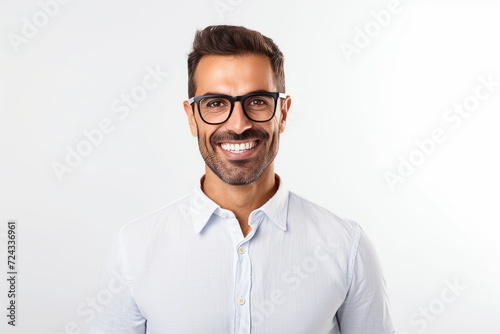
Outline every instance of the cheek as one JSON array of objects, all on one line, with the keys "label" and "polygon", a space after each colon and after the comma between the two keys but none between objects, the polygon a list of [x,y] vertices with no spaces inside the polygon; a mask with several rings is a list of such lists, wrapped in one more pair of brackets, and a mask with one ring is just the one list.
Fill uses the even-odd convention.
[{"label": "cheek", "polygon": [[279,134],[280,130],[280,124],[278,120],[277,119],[272,121],[274,122],[271,125],[270,129],[268,130],[271,135],[275,135]]},{"label": "cheek", "polygon": [[212,135],[215,131],[211,129],[207,129],[206,127],[202,127],[200,128],[199,129],[199,135],[202,142],[208,147],[212,147],[211,141],[211,137]]},{"label": "cheek", "polygon": [[269,136],[266,146],[270,148],[271,147],[276,145],[276,144],[279,140],[279,129],[278,125],[273,123],[272,125],[265,129]]}]

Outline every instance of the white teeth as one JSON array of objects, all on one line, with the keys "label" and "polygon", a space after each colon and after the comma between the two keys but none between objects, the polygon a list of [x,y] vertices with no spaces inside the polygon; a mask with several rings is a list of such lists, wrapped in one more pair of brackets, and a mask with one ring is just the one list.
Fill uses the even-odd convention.
[{"label": "white teeth", "polygon": [[256,142],[254,140],[253,142],[249,142],[237,144],[231,144],[227,143],[225,144],[221,144],[222,149],[227,150],[225,151],[240,152],[246,150],[248,150],[256,146]]}]

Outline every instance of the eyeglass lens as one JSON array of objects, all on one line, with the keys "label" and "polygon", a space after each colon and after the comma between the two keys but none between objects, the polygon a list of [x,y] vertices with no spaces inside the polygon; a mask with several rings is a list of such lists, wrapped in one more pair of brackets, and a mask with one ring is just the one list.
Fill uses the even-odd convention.
[{"label": "eyeglass lens", "polygon": [[[199,105],[201,115],[204,121],[211,123],[220,123],[227,120],[231,111],[232,105],[231,101],[229,99],[222,97],[207,97],[200,100]],[[246,97],[242,103],[244,110],[249,118],[254,121],[259,121],[261,122],[270,120],[274,114],[276,101],[272,96],[260,95]]]}]

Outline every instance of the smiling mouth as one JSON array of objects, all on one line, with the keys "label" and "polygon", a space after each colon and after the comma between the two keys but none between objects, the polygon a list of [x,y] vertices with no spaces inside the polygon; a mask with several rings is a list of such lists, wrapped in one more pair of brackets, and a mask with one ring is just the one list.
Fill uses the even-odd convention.
[{"label": "smiling mouth", "polygon": [[252,149],[258,145],[258,140],[251,140],[253,141],[240,142],[236,143],[232,142],[225,142],[219,143],[220,146],[223,150],[234,153],[241,153]]}]

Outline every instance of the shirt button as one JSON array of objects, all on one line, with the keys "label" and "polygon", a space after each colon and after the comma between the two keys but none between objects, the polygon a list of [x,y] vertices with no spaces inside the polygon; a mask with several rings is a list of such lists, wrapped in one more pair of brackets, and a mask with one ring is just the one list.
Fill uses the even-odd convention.
[{"label": "shirt button", "polygon": [[238,251],[240,254],[244,254],[245,252],[245,248],[243,247],[239,247]]},{"label": "shirt button", "polygon": [[245,298],[241,297],[238,299],[238,304],[240,305],[244,305],[246,301]]},{"label": "shirt button", "polygon": [[222,212],[221,215],[222,218],[226,218],[227,216],[228,215],[224,212]]}]

